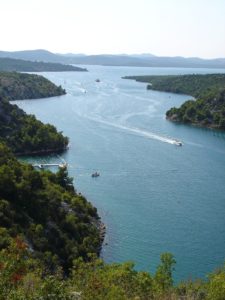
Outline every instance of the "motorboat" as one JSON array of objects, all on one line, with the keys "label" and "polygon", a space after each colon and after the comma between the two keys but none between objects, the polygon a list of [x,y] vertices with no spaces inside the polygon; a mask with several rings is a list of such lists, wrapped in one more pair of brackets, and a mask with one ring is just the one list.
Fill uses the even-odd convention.
[{"label": "motorboat", "polygon": [[183,145],[181,141],[176,140],[175,143],[175,145],[180,146],[182,146]]},{"label": "motorboat", "polygon": [[97,172],[93,172],[95,173],[92,173],[91,177],[94,178],[101,176],[99,175],[101,174]]}]

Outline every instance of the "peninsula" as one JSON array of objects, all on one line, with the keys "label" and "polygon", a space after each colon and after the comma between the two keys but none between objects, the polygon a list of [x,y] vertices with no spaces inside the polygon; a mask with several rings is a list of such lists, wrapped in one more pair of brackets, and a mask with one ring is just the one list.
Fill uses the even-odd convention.
[{"label": "peninsula", "polygon": [[34,99],[51,97],[58,96],[66,94],[66,92],[61,86],[57,86],[49,80],[42,76],[32,74],[28,74],[15,72],[0,72],[0,95],[3,97],[7,97],[9,101],[15,100]]},{"label": "peninsula", "polygon": [[225,74],[216,74],[198,75],[192,74],[194,75],[185,75],[175,76],[171,75],[167,76],[127,76],[123,79],[133,79],[140,82],[144,82],[148,83],[147,88],[149,90],[155,90],[167,92],[185,94],[190,95],[196,99],[196,100],[191,99],[182,104],[180,108],[172,108],[166,112],[167,119],[177,122],[224,130],[225,128]]},{"label": "peninsula", "polygon": [[83,72],[87,71],[87,69],[73,66],[68,64],[56,63],[46,62],[36,61],[32,61],[21,59],[15,59],[6,57],[2,58],[0,56],[0,71],[9,71],[30,72],[64,72],[68,71]]},{"label": "peninsula", "polygon": [[12,105],[8,100],[17,100],[41,98],[54,96],[65,95],[65,90],[41,76],[28,74],[0,72],[0,142],[3,142],[10,147],[12,151],[18,155],[25,154],[37,154],[54,152],[63,150],[67,147],[69,140],[68,138],[63,136],[62,133],[58,132],[55,127],[49,124],[44,124],[36,119],[35,116],[26,114],[23,110],[19,109],[17,105]]}]

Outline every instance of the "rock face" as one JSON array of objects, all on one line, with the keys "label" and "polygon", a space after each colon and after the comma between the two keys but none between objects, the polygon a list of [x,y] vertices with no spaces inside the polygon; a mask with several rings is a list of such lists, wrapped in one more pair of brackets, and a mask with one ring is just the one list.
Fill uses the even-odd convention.
[{"label": "rock face", "polygon": [[177,114],[173,114],[170,116],[166,116],[167,119],[171,121],[177,121],[178,117],[178,115]]},{"label": "rock face", "polygon": [[106,232],[106,225],[102,222],[100,218],[96,219],[98,220],[94,219],[93,220],[93,225],[96,226],[97,229],[98,227],[99,237],[100,242],[98,250],[98,254],[99,256],[102,249],[102,246],[105,238]]},{"label": "rock face", "polygon": [[106,232],[106,228],[105,224],[104,224],[101,222],[99,227],[100,231],[100,238],[102,243],[103,243],[105,236]]}]

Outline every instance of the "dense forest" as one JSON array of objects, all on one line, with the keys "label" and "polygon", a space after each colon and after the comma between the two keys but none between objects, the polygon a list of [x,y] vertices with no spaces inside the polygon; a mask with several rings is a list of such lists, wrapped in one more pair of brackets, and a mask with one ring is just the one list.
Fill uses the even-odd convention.
[{"label": "dense forest", "polygon": [[0,141],[5,143],[11,148],[14,153],[19,154],[39,153],[53,152],[60,151],[66,149],[69,141],[68,138],[63,136],[62,133],[58,132],[54,126],[49,124],[44,124],[36,119],[34,115],[27,115],[23,110],[19,109],[17,105],[12,105],[7,99],[0,97]]},{"label": "dense forest", "polygon": [[191,100],[187,101],[178,108],[172,108],[168,111],[166,113],[167,118],[173,121],[192,124],[201,126],[221,129],[225,129],[225,74],[210,74],[208,75],[201,75],[159,76],[133,76],[123,77],[126,79],[134,79],[141,82],[145,82],[149,83],[147,89],[163,91],[175,93],[187,94],[196,98],[196,100]]},{"label": "dense forest", "polygon": [[[96,209],[83,197],[77,194],[73,187],[72,180],[68,175],[66,167],[63,167],[55,174],[49,171],[36,171],[31,165],[20,163],[5,145],[0,143],[0,227],[4,228],[4,235],[10,237],[22,236],[28,245],[33,256],[45,261],[49,269],[54,268],[61,265],[66,272],[72,265],[73,259],[80,257],[87,261],[89,253],[98,254],[100,245],[100,236],[98,226],[98,218]],[[0,238],[0,248],[5,248],[5,239]]]},{"label": "dense forest", "polygon": [[0,96],[6,97],[10,100],[27,99],[34,99],[50,97],[63,95],[67,92],[60,86],[57,86],[53,83],[47,79],[42,76],[31,74],[20,73],[14,72],[0,72]]},{"label": "dense forest", "polygon": [[12,73],[0,73],[0,141],[6,143],[12,150],[15,154],[41,153],[52,152],[64,150],[67,146],[69,141],[68,138],[63,136],[62,133],[58,132],[54,126],[48,124],[44,124],[31,115],[28,115],[23,111],[16,106],[18,105],[12,105],[8,100],[47,97],[48,95],[65,94],[64,90],[60,87],[56,86],[48,80],[37,75]]},{"label": "dense forest", "polygon": [[36,61],[34,62],[26,60],[9,58],[5,57],[6,58],[0,58],[0,71],[9,71],[30,72],[52,72],[73,71],[87,71],[87,69],[82,68],[73,66],[71,65],[67,65],[59,63],[55,63],[39,62]]}]

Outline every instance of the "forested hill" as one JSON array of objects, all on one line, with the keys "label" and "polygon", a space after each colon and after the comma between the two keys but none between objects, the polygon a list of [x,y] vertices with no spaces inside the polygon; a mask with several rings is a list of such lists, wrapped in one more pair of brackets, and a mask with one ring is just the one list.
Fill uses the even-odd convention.
[{"label": "forested hill", "polygon": [[56,86],[48,80],[41,76],[28,74],[10,73],[4,73],[0,73],[0,141],[6,143],[12,150],[15,154],[27,154],[32,153],[37,154],[60,151],[64,150],[68,144],[68,138],[63,136],[62,133],[58,132],[54,126],[48,124],[44,124],[36,119],[35,116],[28,115],[16,106],[12,104],[7,100],[39,98],[64,94],[65,92],[62,88]]},{"label": "forested hill", "polygon": [[87,71],[87,69],[82,68],[73,66],[71,65],[67,65],[59,63],[36,62],[19,59],[5,58],[0,58],[0,71],[9,71],[30,72],[52,72],[73,71]]},{"label": "forested hill", "polygon": [[206,75],[191,75],[169,76],[128,76],[123,78],[128,79],[134,79],[137,81],[149,83],[147,89],[176,93],[188,94],[196,98],[196,100],[191,100],[187,101],[179,108],[172,108],[168,111],[166,113],[167,118],[174,121],[215,128],[221,129],[225,129],[225,74],[210,74]]},{"label": "forested hill", "polygon": [[0,96],[6,97],[10,100],[27,99],[35,99],[49,97],[64,95],[66,92],[61,86],[57,86],[53,83],[47,79],[42,76],[31,74],[20,73],[14,72],[0,72]]},{"label": "forested hill", "polygon": [[[28,245],[33,256],[42,260],[51,271],[60,266],[67,272],[72,265],[73,260],[80,257],[87,261],[89,253],[98,254],[101,243],[99,228],[98,224],[99,220],[96,209],[81,195],[77,195],[72,183],[72,179],[68,177],[66,168],[62,168],[55,174],[49,171],[37,171],[30,165],[21,163],[16,159],[8,148],[0,143],[0,236],[0,249],[7,245],[7,241],[10,236],[14,237],[21,235]],[[1,266],[0,268],[0,278],[1,276]]]},{"label": "forested hill", "polygon": [[61,151],[67,148],[68,142],[68,138],[63,136],[62,133],[58,132],[55,127],[49,124],[44,124],[36,119],[34,115],[27,115],[23,110],[19,109],[17,105],[13,105],[9,103],[7,99],[0,97],[0,141],[5,143],[11,148],[14,153],[19,154],[35,154],[48,153]]}]

